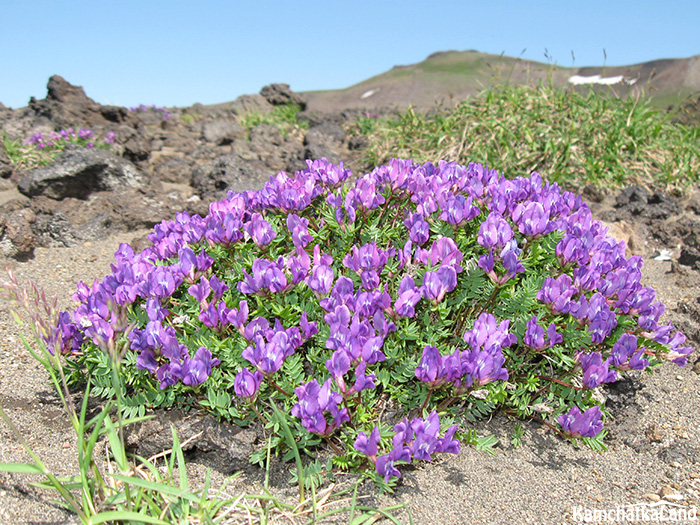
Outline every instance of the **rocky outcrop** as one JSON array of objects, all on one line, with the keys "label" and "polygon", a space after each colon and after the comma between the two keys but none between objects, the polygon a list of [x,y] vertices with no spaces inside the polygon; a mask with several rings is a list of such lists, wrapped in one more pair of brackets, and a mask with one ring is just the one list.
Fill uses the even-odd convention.
[{"label": "rocky outcrop", "polygon": [[81,199],[85,199],[92,193],[99,191],[112,191],[127,188],[141,188],[146,182],[144,176],[131,162],[113,155],[104,150],[84,148],[70,148],[65,151],[49,166],[29,171],[21,177],[18,186],[20,192],[29,197],[41,195],[58,200],[70,197]]},{"label": "rocky outcrop", "polygon": [[28,107],[15,110],[0,105],[0,124],[10,140],[22,145],[30,136],[40,132],[46,137],[61,129],[86,127],[93,131],[97,143],[112,133],[115,141],[107,149],[87,148],[70,145],[49,164],[29,170],[30,164],[14,165],[4,149],[0,148],[0,215],[0,256],[22,258],[30,257],[35,246],[70,246],[102,237],[112,232],[147,228],[184,210],[194,213],[207,214],[209,202],[223,198],[228,192],[258,189],[281,170],[292,172],[306,167],[305,159],[325,157],[334,162],[346,161],[354,156],[342,125],[355,114],[300,113],[301,126],[290,132],[272,124],[262,124],[249,128],[244,127],[245,116],[252,114],[266,115],[279,105],[293,103],[304,109],[305,99],[292,91],[287,84],[266,85],[259,94],[242,96],[230,103],[207,106],[196,104],[188,108],[169,108],[172,118],[164,119],[162,112],[146,109],[135,112],[119,106],[102,106],[88,97],[82,87],[73,85],[57,74],[49,79],[47,97],[41,100],[31,99]]},{"label": "rocky outcrop", "polygon": [[47,97],[42,100],[30,99],[29,108],[33,110],[37,117],[44,117],[62,128],[67,128],[83,122],[90,126],[103,119],[100,110],[100,106],[86,95],[82,87],[72,85],[57,74],[49,78]]},{"label": "rocky outcrop", "polygon": [[260,93],[268,102],[274,106],[278,105],[295,104],[299,106],[302,110],[306,109],[306,100],[300,95],[293,92],[288,84],[276,83],[263,87]]}]

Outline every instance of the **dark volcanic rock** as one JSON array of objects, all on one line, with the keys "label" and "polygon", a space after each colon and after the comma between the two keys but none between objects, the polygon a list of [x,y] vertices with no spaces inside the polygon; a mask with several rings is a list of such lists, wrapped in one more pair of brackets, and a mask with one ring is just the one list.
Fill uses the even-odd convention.
[{"label": "dark volcanic rock", "polygon": [[100,111],[100,106],[86,95],[82,87],[72,85],[60,76],[54,75],[48,81],[48,93],[46,98],[42,100],[30,99],[29,107],[40,117],[46,117],[59,127],[66,128],[73,126],[78,122],[85,122],[89,125],[94,124],[96,120],[103,120]]},{"label": "dark volcanic rock", "polygon": [[225,155],[219,157],[195,170],[192,176],[192,185],[204,201],[211,201],[224,198],[229,190],[242,191],[260,189],[269,178],[270,174],[261,164],[244,160],[236,155]]},{"label": "dark volcanic rock", "polygon": [[306,108],[306,101],[300,95],[293,92],[288,84],[278,83],[264,86],[260,93],[271,105],[282,105],[291,103],[296,104],[303,110]]},{"label": "dark volcanic rock", "polygon": [[100,112],[103,118],[109,122],[118,123],[123,123],[127,121],[131,116],[130,112],[124,107],[107,105],[100,108]]},{"label": "dark volcanic rock", "polygon": [[12,175],[13,171],[13,166],[8,156],[4,147],[0,144],[0,178],[8,178]]},{"label": "dark volcanic rock", "polygon": [[202,137],[206,142],[213,143],[217,145],[225,145],[230,144],[237,138],[242,138],[245,134],[245,130],[241,125],[234,121],[218,119],[210,122],[205,122],[202,126]]},{"label": "dark volcanic rock", "polygon": [[342,161],[340,153],[346,133],[340,125],[330,122],[326,122],[310,128],[305,136],[304,141],[306,148],[304,151],[304,157],[310,159],[315,159],[324,158],[336,164]]},{"label": "dark volcanic rock", "polygon": [[69,197],[84,199],[90,194],[96,191],[114,190],[128,187],[137,188],[141,187],[146,183],[142,174],[130,161],[113,156],[106,151],[98,149],[76,148],[78,149],[67,149],[50,165],[27,172],[21,178],[18,185],[20,192],[30,197],[42,195],[55,199],[63,199]]}]

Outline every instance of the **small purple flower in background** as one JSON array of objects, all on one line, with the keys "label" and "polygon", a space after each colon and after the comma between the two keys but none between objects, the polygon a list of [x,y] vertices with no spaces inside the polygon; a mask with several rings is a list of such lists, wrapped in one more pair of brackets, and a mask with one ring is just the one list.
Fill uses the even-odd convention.
[{"label": "small purple flower in background", "polygon": [[637,337],[628,333],[623,333],[618,340],[613,346],[609,360],[610,365],[615,367],[620,370],[635,369],[645,369],[648,365],[648,360],[643,358],[644,352],[644,347],[638,349],[638,344]]},{"label": "small purple flower in background", "polygon": [[257,395],[259,388],[264,376],[260,371],[256,370],[251,373],[245,366],[236,376],[234,380],[234,390],[237,396],[247,399],[251,403]]},{"label": "small purple flower in background", "polygon": [[516,251],[508,249],[501,253],[503,267],[505,268],[506,274],[500,279],[502,284],[508,280],[512,279],[517,273],[525,272],[525,269],[521,262],[517,257]]},{"label": "small purple flower in background", "polygon": [[249,313],[249,308],[247,302],[244,300],[239,302],[239,308],[229,309],[226,317],[226,321],[231,324],[238,329],[242,336],[243,335],[245,328],[244,326],[248,319]]},{"label": "small purple flower in background", "polygon": [[146,370],[153,374],[156,373],[156,369],[158,368],[158,363],[154,355],[152,350],[149,348],[144,348],[140,353],[136,360],[136,369]]},{"label": "small purple flower in background", "polygon": [[540,351],[547,347],[551,347],[563,341],[563,336],[556,331],[556,326],[553,322],[548,326],[545,340],[545,330],[537,324],[538,319],[537,316],[533,316],[527,323],[523,341],[524,344],[536,350]]},{"label": "small purple flower in background", "polygon": [[474,218],[479,215],[481,211],[479,207],[472,205],[472,196],[466,197],[463,195],[455,195],[449,192],[445,198],[443,193],[438,195],[438,204],[442,212],[439,218],[447,223],[458,227],[463,225]]},{"label": "small purple flower in background", "polygon": [[560,415],[556,420],[561,426],[566,434],[571,437],[594,437],[599,434],[603,427],[601,410],[599,406],[595,406],[582,413],[578,407],[575,406],[570,409],[568,413]]},{"label": "small purple flower in background", "polygon": [[603,383],[615,382],[617,379],[617,372],[609,370],[609,359],[603,361],[601,352],[594,352],[590,354],[581,354],[579,358],[583,371],[583,382],[586,387],[590,389],[594,389]]},{"label": "small purple flower in background", "polygon": [[478,350],[467,350],[462,353],[462,364],[463,370],[466,374],[464,383],[464,387],[473,387],[482,386],[489,383],[500,380],[506,381],[509,377],[507,369],[503,366],[505,359],[499,346],[496,351]]},{"label": "small purple flower in background", "polygon": [[199,284],[194,284],[188,288],[188,294],[195,298],[200,304],[202,308],[207,308],[208,304],[207,299],[211,291],[211,287],[208,279],[201,276]]},{"label": "small purple flower in background", "polygon": [[545,348],[545,334],[544,329],[537,324],[537,316],[533,316],[527,323],[525,333],[523,339],[524,344],[536,350],[541,350]]},{"label": "small purple flower in background", "polygon": [[174,277],[171,271],[164,267],[158,267],[156,270],[150,273],[148,281],[148,289],[151,296],[157,297],[163,299],[172,295],[175,290],[183,280],[178,277]]},{"label": "small purple flower in background", "polygon": [[561,313],[569,313],[573,295],[578,295],[578,290],[573,284],[572,278],[568,274],[563,274],[556,278],[546,277],[542,287],[537,294],[537,299],[542,302],[549,305],[552,310]]},{"label": "small purple flower in background", "polygon": [[350,359],[346,351],[342,348],[337,350],[332,354],[331,359],[326,361],[326,368],[334,379],[341,393],[345,393],[347,389],[344,379],[345,374],[347,374],[351,367]]},{"label": "small purple flower in background", "polygon": [[681,367],[685,366],[688,362],[687,357],[693,352],[693,348],[689,346],[680,346],[686,341],[686,336],[680,332],[676,332],[673,337],[668,343],[669,352],[661,354],[662,359],[674,362],[676,364]]}]

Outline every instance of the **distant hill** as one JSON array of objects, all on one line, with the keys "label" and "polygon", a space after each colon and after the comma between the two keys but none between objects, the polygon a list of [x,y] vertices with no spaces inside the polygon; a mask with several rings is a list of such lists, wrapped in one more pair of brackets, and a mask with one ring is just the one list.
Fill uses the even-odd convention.
[{"label": "distant hill", "polygon": [[305,92],[309,108],[320,111],[333,111],[341,109],[376,109],[414,106],[421,109],[427,109],[436,103],[452,104],[477,93],[494,84],[531,85],[544,81],[552,81],[556,86],[577,85],[586,90],[592,84],[598,89],[611,90],[619,95],[652,96],[655,103],[664,106],[679,104],[692,95],[700,93],[700,54],[689,58],[659,60],[627,66],[603,67],[564,67],[500,55],[493,55],[472,50],[436,52],[420,63],[400,66],[344,89]]}]

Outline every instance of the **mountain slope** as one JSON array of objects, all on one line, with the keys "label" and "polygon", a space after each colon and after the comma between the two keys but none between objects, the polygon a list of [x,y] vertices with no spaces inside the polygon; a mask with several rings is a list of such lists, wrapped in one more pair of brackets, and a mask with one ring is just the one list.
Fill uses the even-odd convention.
[{"label": "mountain slope", "polygon": [[659,105],[676,104],[688,96],[700,90],[700,55],[684,59],[666,59],[628,66],[569,68],[500,55],[486,54],[471,50],[438,52],[431,55],[423,62],[397,67],[342,90],[314,91],[305,93],[310,109],[321,111],[333,111],[339,109],[372,109],[414,106],[421,109],[427,109],[437,103],[451,104],[475,94],[492,85],[502,83],[521,85],[550,81],[558,86],[572,85],[570,79],[578,77],[580,82],[592,82],[595,75],[599,75],[602,82],[620,81],[611,85],[596,85],[596,89],[612,90],[619,95],[629,94],[633,96],[652,95]]}]

